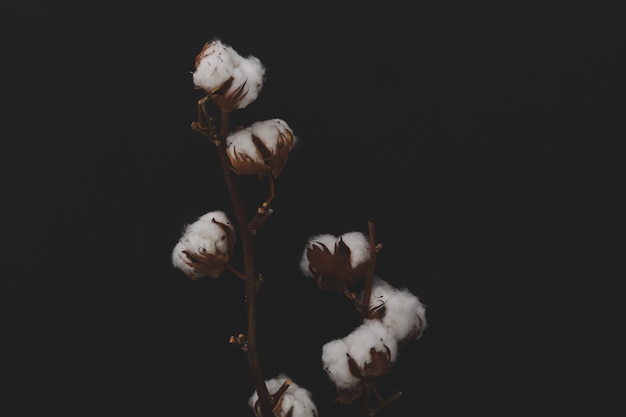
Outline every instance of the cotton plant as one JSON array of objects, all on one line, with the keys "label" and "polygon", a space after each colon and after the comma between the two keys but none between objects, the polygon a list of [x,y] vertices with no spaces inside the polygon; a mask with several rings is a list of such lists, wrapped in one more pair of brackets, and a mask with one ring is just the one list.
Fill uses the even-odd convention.
[{"label": "cotton plant", "polygon": [[[230,116],[233,111],[242,110],[253,104],[263,88],[266,70],[260,59],[254,56],[242,56],[232,47],[215,38],[204,44],[195,59],[192,77],[194,88],[203,94],[197,103],[197,120],[191,123],[192,129],[207,138],[215,147],[232,206],[233,222],[224,208],[212,208],[184,226],[171,254],[171,264],[193,282],[202,279],[218,279],[228,275],[244,280],[247,315],[247,331],[231,337],[228,341],[246,354],[255,390],[249,398],[248,404],[256,417],[318,417],[318,410],[310,391],[300,386],[284,373],[270,379],[265,378],[257,348],[256,315],[257,292],[263,281],[255,263],[255,235],[272,213],[271,203],[275,197],[274,183],[282,173],[299,138],[287,121],[278,117],[250,122],[247,126],[230,127]],[[406,342],[420,337],[426,326],[425,309],[418,299],[405,289],[398,290],[374,275],[376,255],[383,245],[375,244],[373,226],[370,222],[369,236],[357,231],[339,235],[321,234],[313,236],[308,242],[300,260],[300,269],[305,276],[313,279],[321,290],[335,291],[345,294],[361,313],[363,323],[344,338],[331,341],[324,345],[321,359],[323,370],[336,385],[339,403],[350,404],[365,393],[368,400],[371,393],[378,399],[378,406],[366,408],[366,415],[371,416],[399,395],[385,399],[379,394],[374,379],[389,373],[397,359],[399,347]],[[240,193],[239,180],[243,176],[255,176],[269,187],[267,197],[256,205],[256,210],[249,212]],[[365,280],[364,290],[359,295],[353,287]],[[234,259],[243,269],[233,266]]]},{"label": "cotton plant", "polygon": [[[382,247],[381,243],[375,246],[374,229],[371,223],[369,237],[358,231],[345,233],[338,236],[326,233],[313,236],[308,240],[300,260],[300,268],[303,275],[314,279],[319,289],[344,293],[361,313],[362,323],[345,337],[329,341],[323,345],[321,357],[323,369],[336,388],[337,394],[335,400],[343,404],[351,404],[365,393],[367,403],[371,404],[371,396],[375,397],[378,404],[370,409],[374,412],[400,397],[400,391],[387,398],[383,397],[376,386],[376,379],[390,373],[397,359],[399,347],[421,337],[427,326],[425,305],[406,288],[396,288],[374,274],[377,254]],[[364,280],[365,288],[357,295],[351,288]]]}]

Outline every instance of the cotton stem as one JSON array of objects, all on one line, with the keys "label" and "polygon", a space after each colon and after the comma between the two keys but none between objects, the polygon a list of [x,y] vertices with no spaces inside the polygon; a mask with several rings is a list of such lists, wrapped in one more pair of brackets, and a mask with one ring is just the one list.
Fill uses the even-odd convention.
[{"label": "cotton stem", "polygon": [[244,261],[244,268],[247,314],[247,348],[246,353],[252,378],[259,398],[262,417],[271,417],[273,406],[264,378],[256,346],[256,304],[257,282],[255,273],[253,233],[249,229],[245,210],[233,172],[229,168],[226,152],[225,139],[229,132],[229,112],[221,112],[220,135],[220,140],[218,144],[220,162],[238,225]]},{"label": "cotton stem", "polygon": [[373,222],[368,222],[370,245],[370,261],[369,267],[367,273],[366,280],[361,308],[361,315],[363,319],[367,319],[369,316],[369,308],[372,288],[376,265],[377,248],[376,244],[375,235],[375,230]]}]

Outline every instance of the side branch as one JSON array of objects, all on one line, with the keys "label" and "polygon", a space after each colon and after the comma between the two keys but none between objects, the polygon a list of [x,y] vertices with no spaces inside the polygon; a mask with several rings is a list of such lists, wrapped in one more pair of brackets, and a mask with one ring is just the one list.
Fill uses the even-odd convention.
[{"label": "side branch", "polygon": [[369,316],[369,308],[372,288],[376,265],[376,260],[377,254],[379,247],[376,246],[374,223],[368,221],[370,244],[370,262],[369,267],[367,272],[366,281],[362,303],[361,308],[361,315],[363,319],[367,319]]}]

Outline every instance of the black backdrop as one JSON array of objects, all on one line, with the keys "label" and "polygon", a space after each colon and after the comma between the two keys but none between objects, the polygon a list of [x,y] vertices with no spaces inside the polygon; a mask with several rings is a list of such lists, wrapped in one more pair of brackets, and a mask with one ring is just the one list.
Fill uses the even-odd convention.
[{"label": "black backdrop", "polygon": [[[309,235],[365,231],[370,220],[382,245],[377,274],[397,287],[407,287],[426,304],[429,327],[423,338],[402,349],[393,372],[380,383],[383,394],[402,390],[405,395],[379,415],[400,416],[610,414],[620,385],[615,385],[621,306],[617,284],[624,276],[623,157],[618,145],[623,140],[624,30],[619,13],[603,3],[503,2],[507,5],[469,2],[257,2],[83,3],[28,0],[2,2],[2,176],[3,332],[2,405],[11,416],[56,413],[60,415],[253,415],[246,403],[253,391],[244,354],[227,343],[230,336],[246,330],[242,282],[231,277],[191,282],[170,265],[170,255],[184,225],[210,210],[231,210],[213,147],[190,128],[200,96],[191,83],[194,58],[205,42],[217,37],[244,55],[258,56],[267,68],[265,85],[257,101],[232,117],[239,124],[276,117],[286,120],[300,139],[276,185],[275,212],[256,237],[258,269],[267,281],[259,294],[259,349],[267,379],[283,371],[312,392],[321,417],[361,415],[359,406],[347,407],[333,402],[334,389],[320,368],[321,345],[354,329],[359,317],[343,297],[321,292],[299,272],[298,260]],[[252,200],[263,197],[254,179],[241,178]]]}]

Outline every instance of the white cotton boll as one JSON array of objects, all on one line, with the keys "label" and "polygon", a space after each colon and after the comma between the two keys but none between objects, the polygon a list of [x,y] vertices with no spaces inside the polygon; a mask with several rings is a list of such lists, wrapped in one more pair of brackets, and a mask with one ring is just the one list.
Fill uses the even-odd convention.
[{"label": "white cotton boll", "polygon": [[206,253],[224,255],[228,255],[228,240],[220,226],[213,223],[209,224],[205,221],[198,221],[187,227],[188,231],[179,239],[172,252],[172,262],[173,266],[181,270],[187,275],[195,279],[203,276],[186,262],[190,260],[185,252],[194,253]]},{"label": "white cotton boll", "polygon": [[214,216],[204,217],[187,226],[184,236],[188,242],[187,246],[195,252],[207,252],[213,254],[228,254],[228,237],[226,232],[223,227],[211,220]]},{"label": "white cotton boll", "polygon": [[[398,341],[402,341],[411,335],[417,334],[421,337],[422,332],[427,326],[425,307],[421,302],[418,297],[413,294],[406,288],[400,289],[395,288],[385,281],[376,276],[372,285],[372,289],[370,299],[370,308],[374,308],[384,306],[385,310],[385,314],[381,322],[392,331]],[[363,292],[360,297],[363,298]]]},{"label": "white cotton boll", "polygon": [[[253,56],[244,58],[235,51],[231,46],[223,44],[219,40],[215,40],[206,44],[196,58],[193,80],[195,86],[203,89],[210,94],[217,94],[213,98],[223,110],[230,111],[234,109],[246,107],[256,99],[263,85],[265,69],[260,60]],[[218,91],[223,87],[227,87],[227,91]]]},{"label": "white cotton boll", "polygon": [[398,350],[397,341],[390,329],[377,320],[365,320],[362,324],[344,339],[349,348],[349,354],[356,362],[360,368],[364,368],[365,364],[371,361],[370,349],[373,348],[378,352],[386,352],[387,348],[389,349],[391,363],[396,361]]},{"label": "white cotton boll", "polygon": [[237,104],[236,108],[244,108],[256,100],[263,86],[263,80],[265,69],[260,60],[255,57],[251,56],[240,61],[234,73],[235,82],[233,82],[233,88],[235,85],[240,86],[245,82],[245,87],[246,93],[242,100]]},{"label": "white cotton boll", "polygon": [[325,371],[338,389],[349,389],[354,387],[360,380],[351,373],[348,363],[348,356],[354,360],[362,371],[367,363],[372,363],[371,352],[372,347],[376,352],[384,353],[389,352],[389,359],[392,363],[396,361],[398,350],[397,342],[391,331],[378,320],[365,320],[359,327],[342,339],[337,339],[324,344],[322,350],[322,360]]},{"label": "white cotton boll", "polygon": [[174,266],[189,275],[197,277],[195,271],[185,262],[190,260],[182,251],[187,251],[193,253],[203,253],[227,255],[229,251],[229,241],[225,230],[220,225],[213,222],[213,218],[217,222],[231,226],[231,222],[223,211],[213,211],[201,216],[193,223],[186,225],[183,234],[177,243],[172,253],[172,261]]},{"label": "white cotton boll", "polygon": [[308,277],[314,277],[310,271],[309,266],[309,261],[307,257],[307,254],[309,246],[315,244],[322,244],[326,246],[331,253],[334,253],[334,248],[337,238],[336,236],[329,234],[319,234],[309,239],[301,257],[300,264],[300,269],[303,274]]},{"label": "white cotton boll", "polygon": [[234,65],[231,59],[231,55],[237,58],[238,54],[217,40],[205,46],[201,54],[200,58],[197,63],[195,72],[193,74],[193,82],[196,86],[204,89],[208,91],[212,91],[218,88],[232,76],[234,71]]},{"label": "white cotton boll", "polygon": [[230,134],[226,139],[227,154],[228,153],[230,159],[236,159],[236,153],[246,155],[254,161],[260,164],[264,163],[263,159],[252,139],[252,132],[250,128],[245,128]]},{"label": "white cotton boll", "polygon": [[[285,392],[281,395],[280,411],[277,415],[281,416],[302,417],[317,417],[318,413],[316,405],[313,401],[311,392],[292,381]],[[281,373],[278,377],[265,381],[267,387],[270,394],[277,392],[288,378],[287,374]],[[248,401],[249,406],[255,409],[255,405],[258,400],[258,393],[255,391]]]},{"label": "white cotton boll", "polygon": [[358,384],[360,380],[353,375],[349,369],[348,360],[349,345],[342,339],[335,339],[323,345],[322,350],[322,360],[323,368],[328,376],[338,389],[348,389],[352,388]]},{"label": "white cotton boll", "polygon": [[351,252],[350,260],[352,269],[354,268],[370,259],[370,243],[368,238],[362,232],[347,232],[340,236],[344,243],[350,248]]}]

